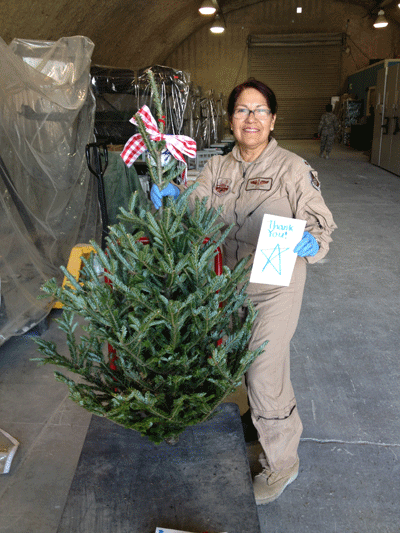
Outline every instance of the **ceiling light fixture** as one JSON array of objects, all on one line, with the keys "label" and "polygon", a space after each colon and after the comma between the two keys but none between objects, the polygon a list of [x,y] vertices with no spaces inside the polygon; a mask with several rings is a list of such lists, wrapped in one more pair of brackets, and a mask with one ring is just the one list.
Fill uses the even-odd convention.
[{"label": "ceiling light fixture", "polygon": [[388,24],[388,22],[385,17],[384,10],[380,9],[378,13],[378,16],[374,24],[372,25],[376,28],[383,28],[387,26]]},{"label": "ceiling light fixture", "polygon": [[297,7],[297,13],[302,13],[302,7]]},{"label": "ceiling light fixture", "polygon": [[212,0],[204,0],[202,4],[199,9],[199,12],[203,15],[211,15],[215,13],[216,12],[216,8]]},{"label": "ceiling light fixture", "polygon": [[213,23],[211,27],[210,26],[210,31],[217,34],[222,33],[225,31],[225,26],[224,22],[221,17],[217,14]]}]

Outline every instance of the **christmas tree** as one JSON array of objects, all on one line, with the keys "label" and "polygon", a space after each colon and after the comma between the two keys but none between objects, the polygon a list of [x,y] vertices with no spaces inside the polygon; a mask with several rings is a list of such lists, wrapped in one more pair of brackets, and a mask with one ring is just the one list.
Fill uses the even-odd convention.
[{"label": "christmas tree", "polygon": [[[244,259],[232,270],[224,266],[217,274],[214,267],[215,258],[230,229],[222,230],[222,224],[218,223],[219,212],[206,208],[206,198],[189,209],[189,197],[195,185],[185,190],[177,199],[165,198],[163,208],[157,211],[139,205],[136,193],[132,196],[128,210],[121,209],[120,223],[110,226],[106,250],[91,242],[97,253],[84,260],[79,282],[63,267],[70,284],[61,289],[53,278],[43,286],[44,293],[63,302],[63,313],[57,324],[65,334],[69,355],[61,354],[54,343],[38,338],[37,342],[41,357],[37,359],[41,364],[51,363],[79,375],[77,382],[59,371],[55,372],[56,379],[67,384],[71,399],[91,412],[137,431],[156,443],[175,439],[186,427],[206,420],[220,403],[240,385],[242,376],[264,347],[252,352],[247,349],[255,312],[245,293],[248,270]],[[167,141],[151,139],[138,113],[135,119],[148,152],[148,163],[152,178],[162,188],[182,173],[182,165],[174,158],[163,161]],[[248,307],[246,318],[242,320],[238,312],[245,303]],[[78,335],[76,315],[80,317],[82,332]],[[160,102],[157,111],[162,123],[162,112]],[[99,264],[105,276],[98,276]],[[155,83],[153,90],[157,99]]]}]

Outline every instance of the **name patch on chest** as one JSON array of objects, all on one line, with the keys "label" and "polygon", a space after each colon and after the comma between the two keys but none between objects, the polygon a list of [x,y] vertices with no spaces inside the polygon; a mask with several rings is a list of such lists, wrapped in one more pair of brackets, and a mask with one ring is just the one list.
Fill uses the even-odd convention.
[{"label": "name patch on chest", "polygon": [[249,178],[246,184],[246,191],[253,190],[259,190],[270,191],[272,187],[272,178],[255,177],[257,178]]}]

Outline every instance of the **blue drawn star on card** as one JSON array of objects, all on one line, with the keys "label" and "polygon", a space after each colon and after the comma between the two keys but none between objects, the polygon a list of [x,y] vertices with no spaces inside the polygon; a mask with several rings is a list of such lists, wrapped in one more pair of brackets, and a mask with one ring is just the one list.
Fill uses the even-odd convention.
[{"label": "blue drawn star on card", "polygon": [[267,249],[260,250],[267,259],[267,261],[263,267],[262,271],[264,271],[266,267],[270,264],[276,271],[280,276],[282,272],[281,265],[281,255],[285,252],[289,250],[289,248],[281,249],[280,245],[276,243],[276,245],[272,250],[271,248]]}]

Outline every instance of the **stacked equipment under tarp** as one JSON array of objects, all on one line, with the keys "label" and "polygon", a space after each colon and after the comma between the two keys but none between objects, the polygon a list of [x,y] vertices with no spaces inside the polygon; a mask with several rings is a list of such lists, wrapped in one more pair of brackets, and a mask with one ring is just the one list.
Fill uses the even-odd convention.
[{"label": "stacked equipment under tarp", "polygon": [[[137,72],[127,69],[123,69],[94,65],[91,68],[91,84],[96,100],[95,129],[96,138],[114,145],[124,145],[130,136],[137,132],[137,128],[128,120],[145,104],[149,107],[154,117],[156,117],[156,112],[147,75],[147,69],[143,69]],[[165,133],[174,135],[181,134],[184,120],[189,90],[190,77],[188,73],[163,66],[152,66],[152,70],[160,93],[163,107],[166,113],[165,122]]]},{"label": "stacked equipment under tarp", "polygon": [[[158,88],[163,109],[166,114],[165,119],[165,133],[175,135],[182,134],[185,113],[188,99],[190,83],[190,75],[186,72],[163,66],[156,65],[151,67]],[[140,109],[144,104],[149,107],[154,117],[158,116],[157,115],[150,84],[146,69],[138,71],[137,78],[137,89],[138,105]]]},{"label": "stacked equipment under tarp", "polygon": [[128,121],[138,110],[138,104],[135,72],[129,69],[124,69],[95,65],[91,66],[91,86],[96,99],[95,126],[95,133],[97,140],[102,141],[115,145],[123,145],[128,139],[132,135],[137,132],[136,127]]},{"label": "stacked equipment under tarp", "polygon": [[8,46],[0,38],[0,62],[2,75],[0,79],[0,228],[1,234],[0,265],[1,291],[0,324],[0,344],[12,336],[26,332],[46,317],[52,307],[52,302],[38,299],[42,284],[52,276],[62,281],[63,275],[59,267],[67,264],[71,250],[76,244],[93,238],[99,240],[100,226],[97,185],[90,175],[85,158],[85,145],[94,140],[93,134],[95,101],[90,86],[90,61],[94,45],[88,38],[77,36],[50,42],[15,39]]},{"label": "stacked equipment under tarp", "polygon": [[[202,89],[190,83],[190,73],[165,66],[156,65],[151,67],[159,91],[165,113],[165,133],[175,135],[184,134],[196,140],[198,150],[202,150],[219,141],[223,136],[223,122],[224,112],[222,106],[222,95],[215,99],[212,90],[203,96]],[[92,82],[92,88],[96,98],[96,108],[95,131],[97,139],[116,145],[123,145],[137,130],[128,120],[144,105],[148,106],[155,118],[156,114],[147,73],[148,68],[137,71],[93,65],[91,69]]]}]

